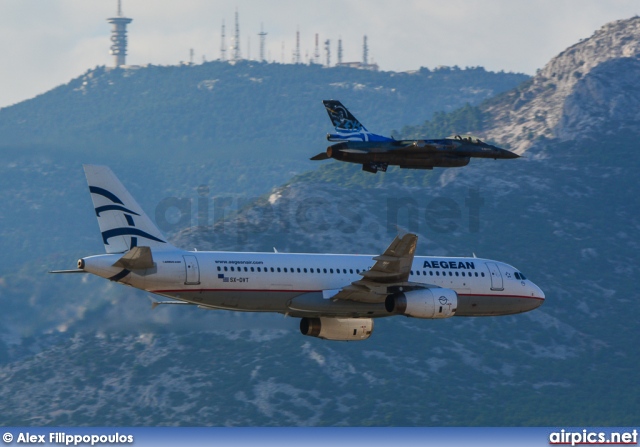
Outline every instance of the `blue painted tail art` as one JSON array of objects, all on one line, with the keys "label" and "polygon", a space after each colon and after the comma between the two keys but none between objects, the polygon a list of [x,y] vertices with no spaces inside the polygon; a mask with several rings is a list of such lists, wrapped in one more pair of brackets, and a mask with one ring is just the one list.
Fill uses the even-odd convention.
[{"label": "blue painted tail art", "polygon": [[328,141],[392,141],[392,139],[387,137],[371,133],[358,121],[340,101],[334,100],[322,100],[331,121],[334,126],[337,133],[327,135]]}]

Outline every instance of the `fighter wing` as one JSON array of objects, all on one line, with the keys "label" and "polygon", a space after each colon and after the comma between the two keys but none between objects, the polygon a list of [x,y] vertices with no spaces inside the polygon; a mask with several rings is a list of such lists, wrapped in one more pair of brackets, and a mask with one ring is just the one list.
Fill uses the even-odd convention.
[{"label": "fighter wing", "polygon": [[433,141],[427,140],[399,140],[394,146],[394,151],[397,152],[415,153],[416,152],[434,152],[438,150],[443,149],[443,145]]},{"label": "fighter wing", "polygon": [[399,291],[403,287],[416,286],[408,281],[417,242],[417,235],[410,233],[402,235],[398,235],[382,255],[373,258],[376,262],[371,269],[361,272],[363,279],[358,280],[345,287],[331,298],[335,300],[339,299],[373,303],[383,302],[388,295]]}]

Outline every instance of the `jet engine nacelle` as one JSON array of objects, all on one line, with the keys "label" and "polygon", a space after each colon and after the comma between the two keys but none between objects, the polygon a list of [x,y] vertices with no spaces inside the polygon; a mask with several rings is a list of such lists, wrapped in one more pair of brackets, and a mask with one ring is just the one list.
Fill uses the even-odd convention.
[{"label": "jet engine nacelle", "polygon": [[457,293],[454,290],[445,288],[429,288],[427,289],[420,289],[388,296],[385,302],[385,307],[388,312],[404,315],[410,317],[429,319],[435,319],[446,318],[454,316],[457,309],[458,301]]},{"label": "jet engine nacelle", "polygon": [[303,335],[315,337],[328,340],[343,341],[364,340],[369,338],[373,330],[373,320],[369,318],[313,318],[303,317],[300,322],[300,330]]}]

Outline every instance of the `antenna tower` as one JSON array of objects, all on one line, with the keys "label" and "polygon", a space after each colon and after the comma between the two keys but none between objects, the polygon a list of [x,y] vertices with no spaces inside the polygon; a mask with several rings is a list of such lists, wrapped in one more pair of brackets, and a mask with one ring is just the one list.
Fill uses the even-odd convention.
[{"label": "antenna tower", "polygon": [[265,62],[265,53],[264,55],[265,47],[265,39],[268,33],[264,32],[263,28],[263,24],[261,22],[261,32],[259,33],[258,34],[260,38],[260,60],[261,62]]},{"label": "antenna tower", "polygon": [[126,28],[128,24],[132,22],[133,19],[124,17],[122,13],[122,9],[121,0],[118,1],[117,17],[108,18],[107,22],[113,25],[111,33],[111,40],[112,44],[110,48],[110,54],[114,56],[114,66],[117,67],[125,65],[125,59],[127,52],[127,32]]},{"label": "antenna tower", "polygon": [[296,48],[294,54],[294,63],[296,64],[300,64],[301,55],[300,52],[300,35],[299,28],[296,33]]},{"label": "antenna tower", "polygon": [[343,60],[343,55],[342,40],[340,37],[338,41],[337,58],[337,62],[338,64],[342,64]]},{"label": "antenna tower", "polygon": [[226,50],[227,52],[225,41],[225,23],[223,19],[222,23],[221,36],[221,40],[220,59],[222,62],[226,61]]},{"label": "antenna tower", "polygon": [[330,67],[330,58],[331,54],[330,49],[330,40],[328,39],[324,42],[324,46],[326,54],[326,66],[329,67]]},{"label": "antenna tower", "polygon": [[232,48],[232,58],[233,62],[241,60],[240,38],[239,17],[237,9],[235,15],[235,31],[234,40]]},{"label": "antenna tower", "polygon": [[368,48],[367,37],[368,36],[364,35],[363,44],[363,63],[364,65],[368,65]]},{"label": "antenna tower", "polygon": [[314,64],[319,64],[320,60],[319,45],[319,36],[317,32],[315,35],[315,45],[314,60]]}]

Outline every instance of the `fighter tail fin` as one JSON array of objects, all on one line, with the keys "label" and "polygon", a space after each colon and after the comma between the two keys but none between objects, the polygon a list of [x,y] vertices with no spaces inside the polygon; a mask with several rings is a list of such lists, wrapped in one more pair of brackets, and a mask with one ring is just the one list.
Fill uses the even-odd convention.
[{"label": "fighter tail fin", "polygon": [[337,133],[327,135],[328,141],[389,141],[393,139],[375,134],[369,132],[340,101],[334,100],[322,100],[331,121]]},{"label": "fighter tail fin", "polygon": [[104,245],[107,253],[122,253],[139,246],[163,248],[172,248],[160,231],[149,218],[111,170],[107,166],[84,165],[84,169],[103,240]]}]

